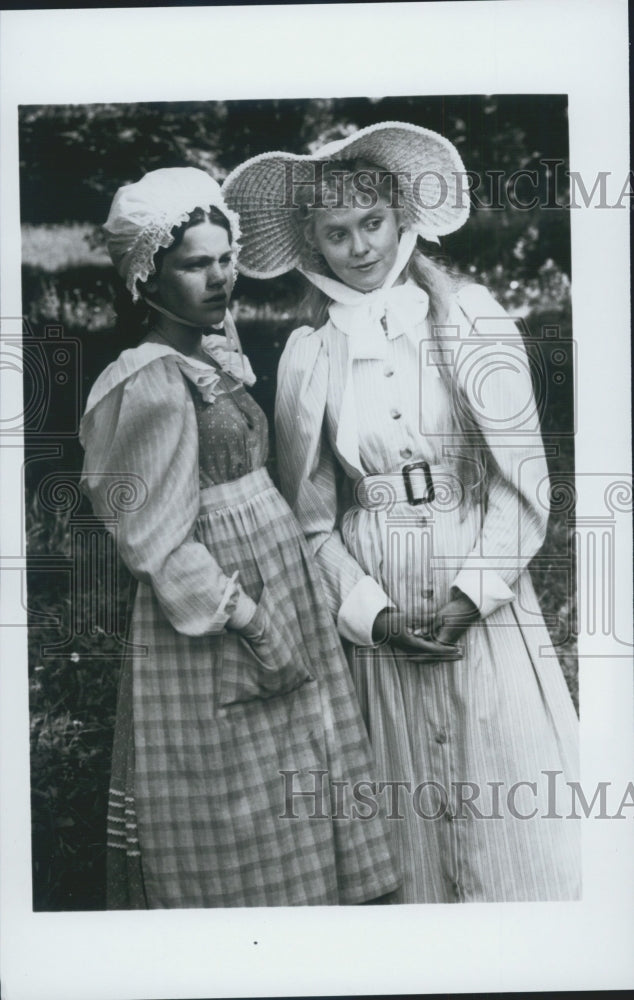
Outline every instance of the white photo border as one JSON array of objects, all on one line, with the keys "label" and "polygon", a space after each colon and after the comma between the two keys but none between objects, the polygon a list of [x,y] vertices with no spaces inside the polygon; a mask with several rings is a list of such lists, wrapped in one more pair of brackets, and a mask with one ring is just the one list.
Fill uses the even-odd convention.
[{"label": "white photo border", "polygon": [[[491,904],[380,907],[76,913],[32,913],[31,901],[26,630],[20,592],[22,574],[17,563],[3,566],[1,739],[2,778],[1,851],[2,980],[8,999],[77,1000],[456,992],[615,989],[631,987],[634,976],[632,886],[634,871],[634,819],[584,821],[584,899],[577,903]],[[606,170],[608,203],[617,203],[629,171],[628,29],[626,0],[558,0],[485,0],[473,2],[4,11],[2,15],[1,311],[3,334],[21,335],[18,105],[257,98],[536,93],[569,95],[570,167],[589,179]],[[630,474],[629,210],[586,208],[571,211],[574,340],[579,344],[576,473],[600,473],[620,479]],[[634,749],[632,664],[614,642],[614,657],[583,657],[589,647],[582,633],[579,644],[583,784],[592,789],[602,779],[625,791]],[[1,445],[2,550],[21,533],[21,447]],[[618,617],[629,629],[631,536],[621,536],[618,545],[629,556],[618,578]],[[4,414],[20,412],[21,384],[3,372]],[[591,516],[593,497],[580,474],[577,514]]]}]

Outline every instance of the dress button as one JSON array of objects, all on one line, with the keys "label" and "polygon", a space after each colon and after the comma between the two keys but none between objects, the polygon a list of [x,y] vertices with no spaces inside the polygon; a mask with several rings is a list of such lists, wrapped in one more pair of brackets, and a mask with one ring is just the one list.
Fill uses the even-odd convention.
[{"label": "dress button", "polygon": [[401,415],[402,415],[400,411],[396,409],[391,409],[390,412],[390,416],[394,419],[400,419]]},{"label": "dress button", "polygon": [[401,458],[407,460],[411,459],[412,455],[412,449],[405,447],[400,450],[400,454]]},{"label": "dress button", "polygon": [[394,369],[388,366],[384,370],[384,376],[386,377],[390,377],[394,375]]}]

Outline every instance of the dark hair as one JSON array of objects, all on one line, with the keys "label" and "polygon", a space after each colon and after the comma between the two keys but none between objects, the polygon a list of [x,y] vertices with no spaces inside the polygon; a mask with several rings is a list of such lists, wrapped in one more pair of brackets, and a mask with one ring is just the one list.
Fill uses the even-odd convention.
[{"label": "dark hair", "polygon": [[[116,315],[115,332],[127,341],[137,343],[147,332],[154,311],[142,300],[135,302],[122,279],[115,275],[115,291],[114,306]],[[173,241],[168,248],[159,247],[153,259],[156,275],[160,274],[163,260],[166,255],[181,244],[187,230],[206,221],[221,227],[226,231],[230,245],[232,241],[231,225],[225,215],[215,206],[211,206],[207,209],[198,207],[193,210],[185,221],[172,228]]]},{"label": "dark hair", "polygon": [[162,262],[166,254],[180,246],[187,230],[206,221],[207,221],[226,230],[230,244],[232,239],[231,229],[228,219],[216,206],[211,206],[206,210],[198,207],[193,210],[186,221],[172,229],[173,241],[168,248],[160,247],[153,257],[156,275],[160,274]]}]

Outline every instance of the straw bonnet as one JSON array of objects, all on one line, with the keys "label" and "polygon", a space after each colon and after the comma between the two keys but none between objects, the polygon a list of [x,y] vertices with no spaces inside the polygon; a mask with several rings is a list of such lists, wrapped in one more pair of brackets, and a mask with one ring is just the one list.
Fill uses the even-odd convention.
[{"label": "straw bonnet", "polygon": [[107,221],[103,226],[108,252],[117,271],[124,280],[135,301],[140,297],[139,282],[145,282],[155,270],[154,258],[159,248],[168,248],[174,241],[173,229],[186,221],[195,208],[207,209],[214,205],[227,219],[231,231],[234,259],[237,255],[240,232],[238,216],[224,203],[220,185],[205,171],[192,167],[179,168],[162,168],[147,173],[138,181],[119,188],[114,197]]},{"label": "straw bonnet", "polygon": [[305,239],[298,217],[297,190],[317,190],[319,165],[328,161],[361,159],[398,176],[400,196],[406,225],[424,238],[435,240],[437,236],[453,232],[463,225],[469,214],[468,184],[464,165],[454,145],[438,133],[409,123],[383,122],[362,129],[343,139],[326,144],[312,154],[302,155],[279,152],[267,152],[247,160],[228,175],[223,184],[222,193],[228,205],[239,214],[242,231],[240,271],[249,277],[270,278],[302,266],[305,253]]}]

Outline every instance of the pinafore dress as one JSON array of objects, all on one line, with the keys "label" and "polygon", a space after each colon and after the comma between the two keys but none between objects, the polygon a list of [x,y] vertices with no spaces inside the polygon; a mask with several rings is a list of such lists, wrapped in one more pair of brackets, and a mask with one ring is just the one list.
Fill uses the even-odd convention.
[{"label": "pinafore dress", "polygon": [[[350,790],[355,783],[374,778],[373,758],[346,661],[300,529],[265,469],[268,435],[266,417],[239,381],[223,371],[214,401],[207,404],[170,357],[161,357],[113,390],[122,397],[109,405],[109,420],[93,421],[83,429],[87,453],[96,434],[125,434],[126,393],[137,404],[141,393],[155,419],[175,405],[185,420],[173,461],[188,453],[200,500],[190,538],[206,547],[228,577],[235,575],[271,625],[259,644],[226,627],[215,634],[189,635],[173,627],[151,585],[140,576],[129,637],[135,652],[124,662],[118,706],[108,820],[108,906],[113,908],[250,906],[361,903],[391,892],[400,882],[383,815],[366,822],[350,819]],[[137,448],[134,475],[152,475],[149,462],[160,462],[161,449],[152,448],[149,430],[147,448]],[[103,509],[105,495],[93,463],[84,484],[97,510]],[[178,484],[175,494],[164,493],[165,504],[179,511]],[[122,550],[134,574],[134,553],[128,543]],[[108,448],[99,447],[104,473],[108,468]],[[155,539],[171,530],[167,520]],[[125,514],[120,514],[118,527],[125,532]],[[178,601],[179,578],[172,583]]]}]

